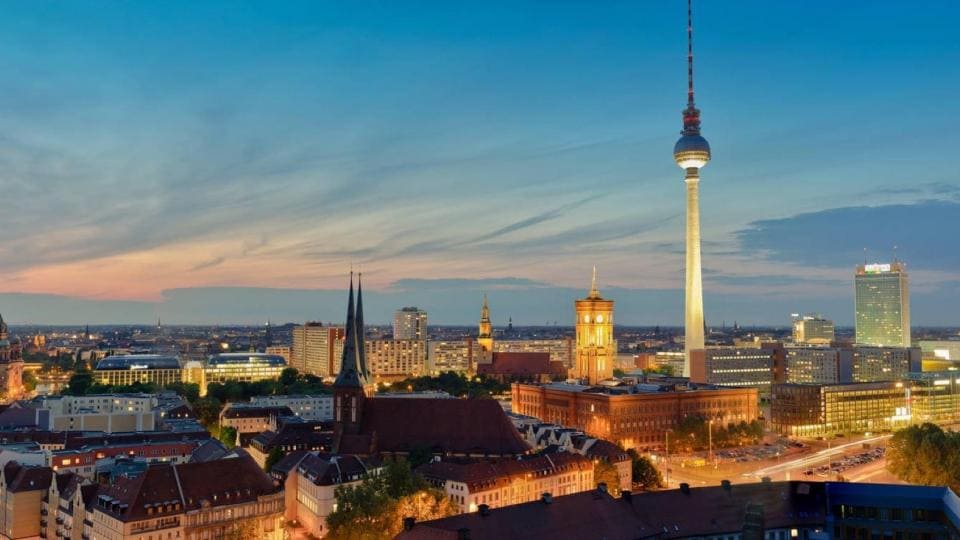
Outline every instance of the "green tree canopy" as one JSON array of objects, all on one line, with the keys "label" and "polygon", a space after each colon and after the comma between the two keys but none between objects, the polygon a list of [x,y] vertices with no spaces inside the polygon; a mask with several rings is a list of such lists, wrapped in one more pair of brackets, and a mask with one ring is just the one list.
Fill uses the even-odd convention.
[{"label": "green tree canopy", "polygon": [[594,470],[594,483],[598,486],[602,483],[606,484],[608,492],[614,495],[620,494],[620,484],[619,473],[614,465],[604,460],[600,460],[595,463]]},{"label": "green tree canopy", "polygon": [[430,487],[422,477],[412,472],[408,462],[387,462],[381,474],[368,477],[358,484],[341,486],[336,489],[337,509],[326,518],[333,539],[353,539],[376,540],[392,538],[401,532],[404,517],[412,517],[419,521],[435,519],[455,514],[458,509],[443,493]]},{"label": "green tree canopy", "polygon": [[889,441],[886,452],[887,469],[902,480],[912,483],[925,485],[948,486],[956,492],[960,489],[960,432],[946,431],[931,422],[898,430]]},{"label": "green tree canopy", "polygon": [[638,485],[646,489],[655,489],[664,487],[665,485],[663,478],[660,472],[652,462],[646,457],[640,455],[634,448],[627,451],[631,458],[632,464],[632,481],[634,485]]}]

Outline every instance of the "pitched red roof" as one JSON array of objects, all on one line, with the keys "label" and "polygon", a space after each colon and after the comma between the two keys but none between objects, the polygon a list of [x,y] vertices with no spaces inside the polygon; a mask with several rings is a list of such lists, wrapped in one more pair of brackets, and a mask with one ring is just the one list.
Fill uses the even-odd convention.
[{"label": "pitched red roof", "polygon": [[729,491],[721,487],[693,488],[687,495],[680,490],[635,494],[629,498],[614,498],[597,490],[553,498],[550,504],[539,501],[493,509],[486,517],[477,512],[416,524],[396,537],[401,540],[438,539],[456,539],[460,529],[468,529],[471,540],[497,539],[550,540],[561,538],[604,538],[610,540],[630,540],[641,538],[673,539],[718,536],[743,532],[745,511],[752,505],[763,505],[764,529],[825,525],[826,516],[825,490],[822,483],[780,482],[733,485]]},{"label": "pitched red roof", "polygon": [[426,449],[438,453],[502,456],[513,456],[528,453],[530,448],[507,417],[498,402],[488,399],[374,398],[364,401],[360,435],[343,435],[339,443],[337,453],[366,455],[377,452],[406,453],[416,449]]},{"label": "pitched red roof", "polygon": [[477,373],[481,375],[503,375],[517,377],[533,377],[541,375],[552,375],[564,376],[567,372],[562,362],[551,362],[549,353],[529,352],[493,352],[491,363],[481,363],[477,365]]},{"label": "pitched red roof", "polygon": [[143,473],[133,477],[121,477],[97,497],[98,509],[126,522],[144,519],[148,517],[179,514],[186,510],[198,509],[204,506],[216,506],[256,500],[258,496],[275,492],[277,488],[272,481],[248,455],[235,458],[226,458],[221,460],[173,465],[166,463],[152,465]]},{"label": "pitched red roof", "polygon": [[46,491],[53,480],[53,472],[50,467],[40,466],[25,466],[21,465],[15,461],[10,461],[5,466],[3,471],[8,492],[15,492],[42,490]]}]

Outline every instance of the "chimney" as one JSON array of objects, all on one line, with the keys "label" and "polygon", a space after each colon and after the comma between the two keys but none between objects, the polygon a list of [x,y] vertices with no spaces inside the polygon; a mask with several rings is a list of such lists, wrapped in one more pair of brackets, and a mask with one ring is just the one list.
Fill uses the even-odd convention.
[{"label": "chimney", "polygon": [[485,504],[482,504],[478,506],[478,510],[481,517],[486,517],[490,515],[490,509],[489,505]]},{"label": "chimney", "polygon": [[690,493],[690,485],[687,483],[682,483],[681,482],[680,487],[681,492],[687,495],[691,494]]},{"label": "chimney", "polygon": [[470,528],[464,527],[457,530],[457,540],[470,540]]},{"label": "chimney", "polygon": [[416,520],[415,517],[405,517],[403,520],[403,527],[405,531],[409,531],[413,529],[415,525]]},{"label": "chimney", "polygon": [[731,481],[725,479],[721,481],[721,485],[725,491],[730,492],[732,488]]},{"label": "chimney", "polygon": [[552,502],[552,494],[548,492],[544,492],[541,496],[541,501],[545,504],[551,504]]},{"label": "chimney", "polygon": [[622,490],[621,493],[621,497],[624,501],[629,502],[633,501],[632,500],[632,494],[630,490]]},{"label": "chimney", "polygon": [[601,493],[607,493],[608,491],[607,485],[606,482],[600,482],[597,487],[597,490]]}]

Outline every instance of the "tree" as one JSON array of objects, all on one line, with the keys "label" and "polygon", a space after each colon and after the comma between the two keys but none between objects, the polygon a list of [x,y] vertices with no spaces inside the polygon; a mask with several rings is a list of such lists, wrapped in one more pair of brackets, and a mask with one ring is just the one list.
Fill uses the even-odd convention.
[{"label": "tree", "polygon": [[387,462],[381,474],[369,476],[358,484],[340,486],[335,491],[337,509],[326,518],[331,532],[330,538],[369,539],[376,540],[392,538],[401,532],[404,517],[412,517],[419,521],[435,519],[455,514],[458,508],[441,492],[431,488],[423,478],[412,471],[408,462]]},{"label": "tree", "polygon": [[614,465],[604,460],[597,460],[594,466],[594,483],[598,486],[602,483],[606,484],[608,492],[614,495],[618,494],[620,490],[620,484],[619,473]]},{"label": "tree", "polygon": [[282,460],[285,454],[281,448],[278,446],[271,449],[266,458],[264,466],[264,470],[269,473],[273,466],[277,464],[281,460]]},{"label": "tree", "polygon": [[24,371],[22,375],[22,382],[24,389],[28,392],[33,392],[36,388],[38,382],[36,376],[30,371]]},{"label": "tree", "polygon": [[652,462],[647,457],[639,455],[635,449],[631,449],[626,452],[630,455],[632,463],[632,484],[641,486],[645,489],[653,489],[665,487],[664,481],[660,472]]},{"label": "tree", "polygon": [[236,446],[237,436],[237,429],[233,427],[227,426],[221,426],[219,431],[219,435],[218,439],[229,449]]},{"label": "tree", "polygon": [[299,377],[299,372],[294,368],[285,368],[281,373],[278,379],[279,383],[283,389],[287,389],[296,383]]},{"label": "tree", "polygon": [[78,396],[86,395],[94,384],[93,376],[91,372],[87,371],[79,371],[70,377],[65,393],[69,395]]},{"label": "tree", "polygon": [[886,451],[887,469],[902,480],[912,483],[925,485],[948,486],[956,492],[960,487],[960,432],[946,431],[931,422],[897,431],[888,443]]},{"label": "tree", "polygon": [[167,389],[175,392],[186,399],[191,404],[195,403],[199,398],[199,393],[200,389],[198,384],[194,383],[169,383],[164,387]]},{"label": "tree", "polygon": [[207,426],[209,426],[218,422],[220,413],[223,407],[221,402],[217,398],[208,396],[196,401],[193,408],[200,422]]}]

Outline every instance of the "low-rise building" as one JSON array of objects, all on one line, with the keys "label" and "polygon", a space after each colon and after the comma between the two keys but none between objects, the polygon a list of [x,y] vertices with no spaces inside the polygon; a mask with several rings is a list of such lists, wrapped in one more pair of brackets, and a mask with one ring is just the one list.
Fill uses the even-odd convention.
[{"label": "low-rise building", "polygon": [[24,466],[12,461],[5,465],[0,473],[0,537],[12,540],[17,539],[38,538],[41,532],[42,502],[52,480],[53,472],[48,466]]},{"label": "low-rise building", "polygon": [[329,421],[333,419],[333,395],[325,395],[281,395],[253,396],[250,400],[251,405],[257,407],[286,407],[295,415],[309,421]]},{"label": "low-rise building", "polygon": [[154,410],[157,404],[157,396],[148,394],[97,394],[84,396],[45,396],[36,398],[29,403],[28,407],[48,411],[45,418],[46,425],[39,425],[40,429],[60,431],[102,431],[107,433],[127,431],[152,431],[156,424]]},{"label": "low-rise building", "polygon": [[574,453],[562,452],[526,458],[462,463],[441,461],[427,464],[418,468],[418,472],[437,488],[443,491],[458,507],[461,513],[477,511],[480,505],[495,508],[537,500],[545,492],[558,496],[592,490],[594,486],[594,463],[588,458]]},{"label": "low-rise building", "polygon": [[483,507],[480,511],[421,523],[408,520],[397,540],[469,539],[474,540],[552,540],[556,538],[598,538],[617,539],[656,538],[662,540],[840,540],[878,537],[903,538],[953,538],[960,535],[960,499],[949,488],[858,483],[794,482],[769,482],[692,488],[684,483],[680,489],[634,494],[625,491],[618,499],[601,490],[558,497],[544,495],[537,501],[495,509]]},{"label": "low-rise building", "polygon": [[120,477],[111,485],[102,487],[92,503],[86,533],[91,539],[144,539],[150,537],[158,539],[253,538],[268,540],[281,540],[283,536],[283,494],[248,455],[234,458],[176,465],[156,463],[143,473],[132,477]]},{"label": "low-rise building", "polygon": [[664,379],[628,386],[590,386],[561,383],[542,385],[513,384],[511,408],[514,413],[534,417],[542,421],[578,429],[591,436],[612,442],[624,448],[659,448],[665,441],[665,433],[679,424],[685,417],[693,415],[714,420],[722,424],[750,422],[760,417],[758,390],[754,388],[739,388],[691,383],[684,379]]},{"label": "low-rise building", "polygon": [[286,501],[286,520],[295,523],[295,531],[312,535],[318,538],[324,537],[330,531],[325,518],[336,509],[335,489],[340,486],[351,486],[359,484],[367,475],[377,475],[381,469],[381,463],[377,459],[333,455],[315,452],[309,452],[300,457],[295,470],[286,476],[284,486]]},{"label": "low-rise building", "polygon": [[258,433],[276,428],[278,418],[294,416],[293,412],[289,407],[280,405],[274,406],[267,406],[250,403],[231,403],[221,411],[219,419],[220,426],[234,428],[238,434],[249,433]]},{"label": "low-rise building", "polygon": [[771,426],[774,431],[786,436],[809,437],[853,432],[884,431],[907,426],[912,422],[911,405],[911,386],[900,382],[875,382],[822,385],[808,384],[774,384],[771,400]]},{"label": "low-rise building", "polygon": [[270,379],[276,379],[287,366],[286,362],[282,356],[259,353],[225,353],[210,356],[204,367],[204,379],[205,385],[235,381],[253,382]]},{"label": "low-rise building", "polygon": [[476,369],[477,374],[489,377],[505,383],[515,382],[542,383],[566,379],[568,370],[562,362],[552,360],[550,354],[545,352],[495,352],[489,355],[490,361],[484,361],[477,364]]},{"label": "low-rise building", "polygon": [[138,354],[108,356],[98,362],[93,372],[94,380],[100,384],[115,386],[124,385],[131,385],[135,383],[151,383],[161,386],[182,382],[182,365],[178,357],[170,355]]},{"label": "low-rise building", "polygon": [[329,451],[332,446],[332,434],[328,431],[323,431],[321,424],[314,422],[287,422],[278,427],[276,431],[270,430],[262,432],[251,439],[247,451],[260,467],[265,467],[269,454],[275,449],[279,449],[284,455],[296,451]]}]

